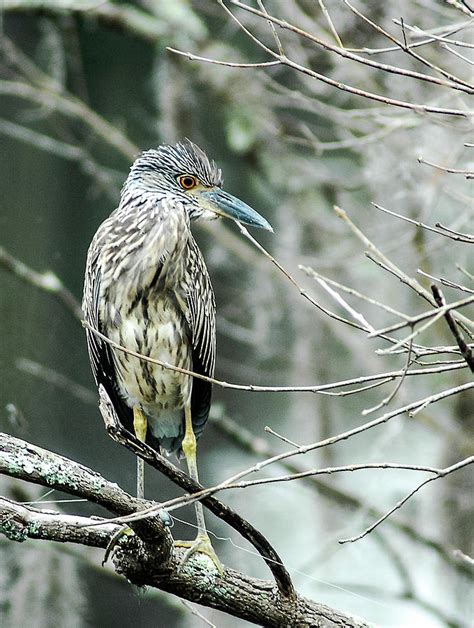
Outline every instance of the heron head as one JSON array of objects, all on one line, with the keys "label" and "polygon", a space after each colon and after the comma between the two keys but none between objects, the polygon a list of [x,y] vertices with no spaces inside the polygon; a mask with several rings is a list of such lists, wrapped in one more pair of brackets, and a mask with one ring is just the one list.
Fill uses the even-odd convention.
[{"label": "heron head", "polygon": [[188,213],[191,220],[211,220],[221,217],[233,219],[243,224],[274,231],[266,219],[244,202],[222,189],[223,182],[221,170],[207,156],[201,148],[187,140],[173,145],[162,145],[157,148],[146,151],[140,155],[134,163],[127,181],[135,184],[140,183],[140,187],[149,192],[155,192],[164,196],[170,195],[181,200]]}]

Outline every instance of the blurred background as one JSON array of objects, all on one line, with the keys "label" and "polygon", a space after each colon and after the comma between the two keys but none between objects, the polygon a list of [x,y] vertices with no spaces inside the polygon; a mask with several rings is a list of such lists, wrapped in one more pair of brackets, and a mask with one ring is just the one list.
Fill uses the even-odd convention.
[{"label": "blurred background", "polygon": [[[128,168],[139,150],[188,137],[205,149],[224,171],[225,187],[269,219],[275,232],[254,234],[318,301],[344,317],[348,315],[314,280],[299,269],[301,264],[411,316],[430,308],[419,296],[365,256],[366,247],[334,213],[333,204],[342,207],[368,238],[409,276],[420,270],[472,287],[473,268],[469,245],[425,231],[374,209],[372,201],[415,220],[473,233],[471,182],[418,162],[418,157],[454,168],[467,168],[472,158],[468,118],[416,112],[364,99],[283,66],[244,69],[193,61],[167,51],[166,46],[229,62],[254,63],[273,59],[247,37],[218,2],[174,0],[131,2],[0,2],[1,29],[0,68],[0,247],[36,271],[53,273],[80,300],[87,248],[97,227],[116,206]],[[281,555],[302,594],[380,625],[432,628],[473,625],[472,583],[468,564],[452,552],[472,553],[472,476],[467,468],[427,486],[372,534],[356,543],[338,545],[338,539],[358,534],[427,476],[415,472],[378,469],[258,487],[224,494],[220,497],[260,529]],[[215,222],[194,230],[209,267],[218,306],[217,378],[228,381],[264,385],[317,385],[404,368],[407,354],[376,355],[387,344],[330,318],[307,302],[290,282],[230,224]],[[135,458],[107,437],[100,417],[81,324],[58,298],[23,281],[6,267],[0,268],[0,429],[88,465],[132,493],[135,489]],[[183,628],[205,624],[172,596],[155,591],[139,591],[100,565],[102,554],[85,547],[64,547],[40,542],[12,543],[0,538],[0,624],[5,627],[166,626]],[[392,383],[351,396],[240,392],[214,387],[212,418],[198,445],[202,484],[213,484],[288,446],[263,430],[266,425],[299,444],[313,443],[383,415],[385,407],[365,418],[360,412],[379,403],[396,385]],[[446,467],[472,453],[473,395],[467,392],[428,406],[414,417],[401,416],[376,429],[294,460],[301,469],[383,461]],[[468,81],[470,48],[457,46],[458,57],[435,38],[450,32],[456,41],[473,42],[468,3],[404,0],[396,3],[357,2],[359,11],[403,41],[403,32],[393,21],[403,16],[410,43],[435,35],[433,42],[417,49],[432,63]],[[287,57],[330,78],[390,98],[448,108],[466,109],[466,93],[375,69],[338,56],[287,30],[278,30]],[[364,58],[440,76],[406,54],[339,0],[269,2],[266,10],[337,46],[325,8],[345,48],[390,49]],[[235,532],[208,514],[209,529],[219,538],[213,541],[222,562],[251,575],[269,578],[265,565]],[[469,381],[468,368],[406,378],[388,410]],[[68,497],[0,477],[0,493],[21,500],[38,499],[71,513],[105,514],[92,504],[57,502]],[[233,7],[236,17],[270,48],[277,46],[267,21]],[[345,298],[377,328],[397,321],[397,316],[346,294]],[[146,494],[163,501],[181,492],[156,472],[147,470]],[[416,339],[425,346],[455,345],[443,318]],[[175,538],[195,537],[193,509],[176,511]],[[250,625],[215,611],[199,608],[212,624],[225,627]],[[452,353],[432,358],[433,364],[461,357]],[[447,300],[467,296],[443,287]],[[289,472],[277,466],[268,468],[266,477]]]}]

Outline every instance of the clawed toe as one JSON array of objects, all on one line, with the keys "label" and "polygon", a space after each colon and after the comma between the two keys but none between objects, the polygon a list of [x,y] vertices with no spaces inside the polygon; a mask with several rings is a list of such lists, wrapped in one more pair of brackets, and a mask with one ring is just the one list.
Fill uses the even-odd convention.
[{"label": "clawed toe", "polygon": [[129,526],[123,527],[118,530],[111,538],[106,548],[103,560],[102,561],[102,567],[106,564],[110,556],[110,555],[118,544],[120,540],[123,536],[130,536],[134,534],[133,530]]},{"label": "clawed toe", "polygon": [[222,575],[224,571],[223,567],[207,535],[198,535],[194,541],[176,541],[174,546],[188,548],[179,567],[180,570],[194,554],[198,553],[207,555],[212,562],[216,570]]}]

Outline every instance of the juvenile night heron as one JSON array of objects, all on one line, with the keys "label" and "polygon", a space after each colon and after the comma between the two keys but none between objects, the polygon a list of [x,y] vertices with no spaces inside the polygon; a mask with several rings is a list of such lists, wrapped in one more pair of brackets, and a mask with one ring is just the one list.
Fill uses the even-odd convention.
[{"label": "juvenile night heron", "polygon": [[[221,216],[228,217],[244,224],[271,230],[269,223],[245,203],[223,191],[221,172],[199,147],[187,141],[173,145],[163,145],[143,153],[134,162],[122,190],[119,207],[98,228],[88,251],[83,300],[84,316],[89,325],[123,347],[170,364],[212,377],[214,373],[216,340],[214,295],[206,265],[191,232],[190,223],[194,220],[211,220]],[[159,451],[184,453],[190,476],[197,482],[196,443],[208,420],[211,398],[211,383],[148,362],[113,348],[87,328],[88,351],[96,383],[104,387],[122,424],[140,439]],[[207,534],[201,503],[195,502],[198,534],[187,553],[205,552],[219,565]],[[143,461],[138,459],[137,495],[143,496]]]}]

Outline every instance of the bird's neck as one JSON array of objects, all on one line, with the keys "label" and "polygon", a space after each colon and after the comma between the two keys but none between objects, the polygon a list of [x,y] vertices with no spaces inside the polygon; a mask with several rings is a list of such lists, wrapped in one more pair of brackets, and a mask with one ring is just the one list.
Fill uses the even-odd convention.
[{"label": "bird's neck", "polygon": [[191,234],[188,214],[182,204],[169,196],[160,197],[155,194],[122,194],[120,205],[113,220],[114,232],[109,239],[107,248],[112,249],[117,257],[112,273],[108,279],[111,284],[126,274],[140,287],[145,287],[154,281],[158,271],[162,281],[172,284],[183,267],[185,254]]}]

